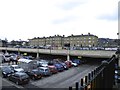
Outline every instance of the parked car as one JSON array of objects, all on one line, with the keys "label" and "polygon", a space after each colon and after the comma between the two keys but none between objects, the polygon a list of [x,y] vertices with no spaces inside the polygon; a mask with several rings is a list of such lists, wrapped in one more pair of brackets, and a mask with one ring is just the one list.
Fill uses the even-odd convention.
[{"label": "parked car", "polygon": [[59,63],[64,67],[65,70],[68,70],[69,67],[63,62]]},{"label": "parked car", "polygon": [[22,58],[18,60],[18,65],[22,68],[23,68],[25,72],[26,72],[30,70],[35,69],[38,67],[38,63],[37,62],[39,61],[35,60],[31,60]]},{"label": "parked car", "polygon": [[3,66],[0,68],[2,73],[2,77],[6,77],[10,76],[10,74],[14,73],[13,69],[12,71],[10,67],[6,66]]},{"label": "parked car", "polygon": [[22,58],[30,60],[33,60],[35,58],[32,56],[22,56]]},{"label": "parked car", "polygon": [[9,80],[12,81],[18,85],[21,84],[25,84],[29,82],[30,81],[29,77],[26,73],[22,72],[17,72],[13,74],[12,73],[9,77]]},{"label": "parked car", "polygon": [[78,65],[78,64],[71,61],[72,66],[77,67]]},{"label": "parked car", "polygon": [[63,65],[59,63],[56,63],[54,64],[58,71],[63,71],[64,69]]},{"label": "parked car", "polygon": [[53,62],[51,61],[49,61],[48,65],[48,69],[49,68],[51,73],[54,74],[58,72],[58,71]]},{"label": "parked car", "polygon": [[72,61],[73,63],[77,63],[79,66],[81,64],[81,60],[77,59],[73,59]]},{"label": "parked car", "polygon": [[49,68],[47,67],[40,67],[38,68],[40,72],[43,76],[49,76],[53,73],[51,73]]},{"label": "parked car", "polygon": [[29,76],[32,80],[33,78],[33,80],[42,78],[42,76],[41,72],[37,69],[33,69],[33,70],[26,72]]},{"label": "parked car", "polygon": [[4,61],[5,62],[9,62],[11,60],[11,56],[8,54],[6,54],[2,56]]},{"label": "parked car", "polygon": [[48,66],[49,69],[52,74],[58,73],[58,72],[57,68],[53,65],[54,66],[50,65],[52,66]]},{"label": "parked car", "polygon": [[14,61],[12,62],[16,61],[18,56],[15,54],[10,54],[10,61]]},{"label": "parked car", "polygon": [[5,61],[3,54],[1,57],[2,61],[3,64]]},{"label": "parked car", "polygon": [[17,65],[10,65],[10,68],[15,72],[25,72],[23,71],[25,70]]},{"label": "parked car", "polygon": [[42,67],[47,67],[48,66],[48,62],[45,60],[40,60],[39,62],[39,66]]},{"label": "parked car", "polygon": [[72,62],[70,60],[66,60],[68,61],[65,61],[65,63],[68,67],[69,68],[73,67],[72,66]]}]

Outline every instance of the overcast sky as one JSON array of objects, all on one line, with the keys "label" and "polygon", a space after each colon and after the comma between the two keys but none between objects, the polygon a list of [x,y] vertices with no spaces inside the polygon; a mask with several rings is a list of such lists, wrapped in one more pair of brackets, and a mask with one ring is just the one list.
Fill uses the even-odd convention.
[{"label": "overcast sky", "polygon": [[0,0],[0,39],[5,39],[6,37],[9,41],[14,40],[20,40],[18,39],[25,40],[30,39],[36,37],[41,37],[45,36],[46,37],[56,35],[58,34],[67,36],[72,34],[75,35],[87,34],[89,32],[92,34],[96,35],[100,38],[111,38],[115,39],[119,36],[117,36],[118,28],[118,1],[120,0]]}]

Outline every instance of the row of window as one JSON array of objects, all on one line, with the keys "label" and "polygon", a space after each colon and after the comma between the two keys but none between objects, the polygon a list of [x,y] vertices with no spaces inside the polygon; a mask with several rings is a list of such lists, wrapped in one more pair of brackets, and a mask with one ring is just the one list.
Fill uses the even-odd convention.
[{"label": "row of window", "polygon": [[59,41],[64,40],[92,40],[90,39],[94,40],[96,38],[94,37],[86,37],[82,38],[84,37],[80,38],[78,37],[76,38],[63,38],[65,39],[59,38],[53,38],[45,39],[41,39],[31,40],[34,41],[47,41],[45,42],[50,41],[52,41],[61,40]]}]

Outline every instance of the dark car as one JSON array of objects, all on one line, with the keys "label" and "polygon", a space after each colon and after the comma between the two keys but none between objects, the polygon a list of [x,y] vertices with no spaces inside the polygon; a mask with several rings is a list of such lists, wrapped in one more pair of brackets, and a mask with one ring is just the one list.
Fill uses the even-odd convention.
[{"label": "dark car", "polygon": [[59,71],[63,71],[64,69],[63,65],[59,63],[55,63],[54,65],[57,69]]},{"label": "dark car", "polygon": [[2,75],[3,77],[7,77],[11,75],[10,74],[14,73],[13,69],[12,71],[10,67],[6,66],[2,66],[1,69]]},{"label": "dark car", "polygon": [[40,72],[43,76],[49,76],[53,73],[51,73],[49,68],[47,67],[40,67],[38,68]]},{"label": "dark car", "polygon": [[41,72],[37,69],[33,69],[33,70],[26,72],[29,76],[29,77],[33,79],[33,80],[42,78],[42,76]]},{"label": "dark car", "polygon": [[9,77],[9,80],[12,81],[18,85],[21,84],[26,84],[30,81],[29,77],[26,73],[22,72],[17,72],[13,74],[12,73]]},{"label": "dark car", "polygon": [[77,63],[79,66],[81,64],[81,60],[77,59],[72,60],[73,63]]},{"label": "dark car", "polygon": [[64,67],[65,70],[68,70],[69,67],[63,62],[59,63]]}]

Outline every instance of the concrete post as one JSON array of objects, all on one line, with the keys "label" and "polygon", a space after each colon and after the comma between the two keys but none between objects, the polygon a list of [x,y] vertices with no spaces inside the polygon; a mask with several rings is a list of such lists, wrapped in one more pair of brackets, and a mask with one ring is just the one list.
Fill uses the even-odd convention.
[{"label": "concrete post", "polygon": [[37,57],[35,58],[39,59],[39,53],[37,51]]},{"label": "concrete post", "polygon": [[70,49],[68,49],[67,54],[67,59],[69,62],[70,58]]},{"label": "concrete post", "polygon": [[70,59],[70,55],[68,53],[67,58],[68,62]]}]

